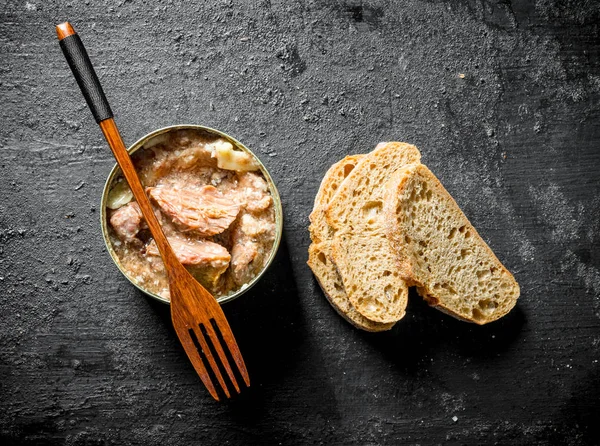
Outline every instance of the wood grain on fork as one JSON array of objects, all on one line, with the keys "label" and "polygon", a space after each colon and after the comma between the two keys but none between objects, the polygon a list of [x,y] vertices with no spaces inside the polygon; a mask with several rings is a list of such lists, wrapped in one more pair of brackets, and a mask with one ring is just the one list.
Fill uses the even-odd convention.
[{"label": "wood grain on fork", "polygon": [[[179,261],[164,234],[142,185],[113,118],[112,112],[83,44],[70,24],[66,22],[55,27],[64,54],[86,100],[109,145],[138,204],[160,253],[168,276],[171,299],[171,318],[179,339],[194,368],[213,397],[219,401],[219,396],[214,382],[209,373],[211,370],[227,399],[231,396],[218,364],[200,327],[204,327],[221,363],[238,394],[240,389],[225,353],[226,349],[230,352],[247,387],[250,383],[247,370],[233,334],[221,308],[215,299],[185,268]],[[224,341],[222,345],[211,324],[212,320],[217,325]]]}]

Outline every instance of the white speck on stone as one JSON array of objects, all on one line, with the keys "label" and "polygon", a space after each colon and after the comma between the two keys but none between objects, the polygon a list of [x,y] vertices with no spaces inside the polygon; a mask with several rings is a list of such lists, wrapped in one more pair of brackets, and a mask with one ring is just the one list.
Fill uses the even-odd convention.
[{"label": "white speck on stone", "polygon": [[[529,192],[540,212],[542,218],[552,231],[552,241],[556,243],[563,243],[579,239],[579,230],[581,223],[574,208],[557,184],[551,184],[544,186],[529,186]],[[585,212],[585,207],[582,207],[579,212]]]},{"label": "white speck on stone", "polygon": [[458,421],[458,417],[457,416],[453,416],[452,418],[453,422],[457,423],[456,422]]},{"label": "white speck on stone", "polygon": [[35,11],[37,10],[37,6],[35,4],[28,2],[26,2],[25,5],[26,10],[31,11]]},{"label": "white speck on stone", "polygon": [[[533,245],[529,240],[525,231],[521,228],[517,219],[517,214],[509,199],[499,192],[499,189],[495,187],[485,186],[482,190],[483,197],[490,208],[498,211],[502,218],[513,229],[510,229],[510,239],[514,246],[514,250],[519,253],[521,259],[525,262],[533,262],[535,257],[535,249]],[[474,184],[482,180],[476,174],[463,171],[460,179],[457,179],[457,183],[468,184]],[[463,165],[468,161],[461,157],[457,157],[453,162]]]},{"label": "white speck on stone", "polygon": [[560,263],[561,272],[565,273],[570,270],[575,270],[578,279],[583,282],[587,292],[593,296],[593,310],[596,317],[600,318],[600,270],[591,265],[586,264],[580,261],[578,257],[571,251],[567,249],[567,253]]},{"label": "white speck on stone", "polygon": [[[534,260],[534,248],[531,242],[524,237],[518,247],[518,251],[520,256],[524,261],[531,262]],[[512,233],[514,237],[519,237],[520,233],[516,230],[513,230]]]}]

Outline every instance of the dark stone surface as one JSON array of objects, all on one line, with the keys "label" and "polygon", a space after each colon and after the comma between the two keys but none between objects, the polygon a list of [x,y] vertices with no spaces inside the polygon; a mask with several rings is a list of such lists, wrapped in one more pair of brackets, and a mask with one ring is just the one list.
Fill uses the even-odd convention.
[{"label": "dark stone surface", "polygon": [[[341,1],[241,1],[185,2],[28,0],[0,5],[0,118],[0,317],[0,438],[3,444],[287,444],[598,444],[600,411],[600,2],[515,1],[401,2]],[[102,185],[114,161],[73,80],[55,39],[54,24],[69,19],[79,31],[104,85],[124,138],[129,143],[158,127],[178,123],[201,123],[229,132],[255,150],[273,174],[285,203],[285,239],[275,266],[251,293],[226,307],[252,376],[252,387],[234,402],[217,403],[208,396],[175,339],[166,308],[145,298],[121,276],[104,249],[98,222]],[[308,244],[307,219],[320,179],[330,164],[347,154],[369,151],[381,139],[413,142],[483,236],[521,284],[522,297],[511,315],[484,328],[462,323],[429,308],[413,293],[406,317],[389,333],[371,335],[353,329],[330,309],[305,264]]]}]

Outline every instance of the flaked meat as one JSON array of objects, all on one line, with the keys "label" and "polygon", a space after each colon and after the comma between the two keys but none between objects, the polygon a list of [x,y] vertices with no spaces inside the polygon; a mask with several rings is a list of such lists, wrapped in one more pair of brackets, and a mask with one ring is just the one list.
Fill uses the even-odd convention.
[{"label": "flaked meat", "polygon": [[241,192],[241,198],[245,204],[247,210],[254,213],[259,213],[267,209],[271,205],[272,199],[266,182],[262,176],[252,172],[239,173],[239,181],[238,185]]},{"label": "flaked meat", "polygon": [[211,150],[203,145],[192,145],[192,146],[182,151],[177,158],[170,160],[173,168],[182,171],[194,169],[199,165],[212,168],[216,167],[216,161],[211,156]]},{"label": "flaked meat", "polygon": [[[183,239],[179,237],[167,237],[170,245],[179,261],[184,265],[201,284],[213,292],[221,276],[228,269],[231,257],[228,251],[222,246],[216,243],[206,240],[195,240]],[[151,241],[146,248],[146,254],[150,256],[159,256],[159,252],[154,240]],[[163,269],[162,261],[158,257],[154,262],[154,269]]]},{"label": "flaked meat", "polygon": [[264,234],[266,239],[271,239],[274,235],[275,227],[273,222],[269,220],[262,218],[257,218],[248,213],[244,213],[240,219],[240,230],[246,235],[250,237],[255,238],[260,236]]},{"label": "flaked meat", "polygon": [[159,143],[142,151],[135,152],[132,157],[136,166],[138,173],[143,184],[155,184],[158,180],[167,176],[173,171],[182,172],[194,170],[199,166],[217,168],[217,161],[211,157],[211,148],[204,144],[188,142],[189,137],[183,134],[177,139],[178,143],[172,150],[166,150],[165,146]]},{"label": "flaked meat", "polygon": [[110,217],[110,223],[118,237],[122,240],[128,242],[134,241],[136,236],[142,227],[142,221],[143,217],[139,205],[135,202],[131,202],[115,210]]},{"label": "flaked meat", "polygon": [[[190,240],[177,237],[167,237],[170,245],[179,261],[185,265],[190,265],[209,266],[217,268],[227,267],[230,261],[231,257],[226,248],[216,243],[206,240]],[[147,255],[159,256],[160,254],[154,240],[151,241],[146,248]]]},{"label": "flaked meat", "polygon": [[269,252],[264,249],[265,240],[271,240],[274,236],[275,225],[268,216],[263,214],[262,217],[256,217],[245,211],[238,219],[233,228],[231,235],[232,244],[231,257],[231,272],[233,280],[237,285],[241,285],[250,281],[260,270]]},{"label": "flaked meat", "polygon": [[[276,218],[271,189],[260,170],[260,163],[251,161],[247,152],[238,150],[230,141],[202,132],[187,130],[167,133],[156,137],[132,155],[135,167],[153,202],[155,213],[164,232],[186,269],[217,297],[236,292],[255,278],[268,262],[276,235]],[[122,266],[126,270],[129,277],[145,289],[168,299],[169,295],[168,278],[156,246],[143,218],[136,212],[137,204],[132,203],[116,215],[111,223],[116,228],[110,231],[110,240]],[[107,203],[107,217],[112,217],[122,205],[133,199],[127,191],[125,180],[120,177],[112,185],[111,191],[118,198]]]},{"label": "flaked meat", "polygon": [[239,285],[249,282],[254,275],[254,270],[248,267],[258,255],[258,244],[247,238],[241,238],[233,245],[231,253],[231,267],[232,277],[235,283]]},{"label": "flaked meat", "polygon": [[195,231],[203,236],[211,236],[221,233],[229,227],[239,213],[240,205],[230,199],[225,197],[213,186],[203,186],[196,189],[179,189],[163,187],[152,187],[145,189],[150,197],[160,206],[161,210],[173,220],[184,231]]}]

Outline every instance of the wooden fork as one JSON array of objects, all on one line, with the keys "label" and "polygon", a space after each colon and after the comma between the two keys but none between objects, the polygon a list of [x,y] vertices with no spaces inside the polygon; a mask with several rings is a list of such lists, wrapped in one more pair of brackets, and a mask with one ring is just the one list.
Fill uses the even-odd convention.
[{"label": "wooden fork", "polygon": [[[146,221],[159,250],[168,275],[171,303],[171,317],[177,335],[196,371],[212,396],[219,401],[219,396],[209,370],[211,370],[224,394],[229,398],[230,392],[221,372],[221,367],[225,370],[236,392],[241,391],[227,355],[229,353],[246,385],[250,384],[247,370],[231,329],[221,308],[215,299],[182,265],[171,248],[156,218],[114,121],[112,112],[86,51],[79,37],[69,23],[65,22],[56,27],[60,45],[81,90],[115,157],[129,185]],[[222,363],[220,368],[214,353]]]}]

